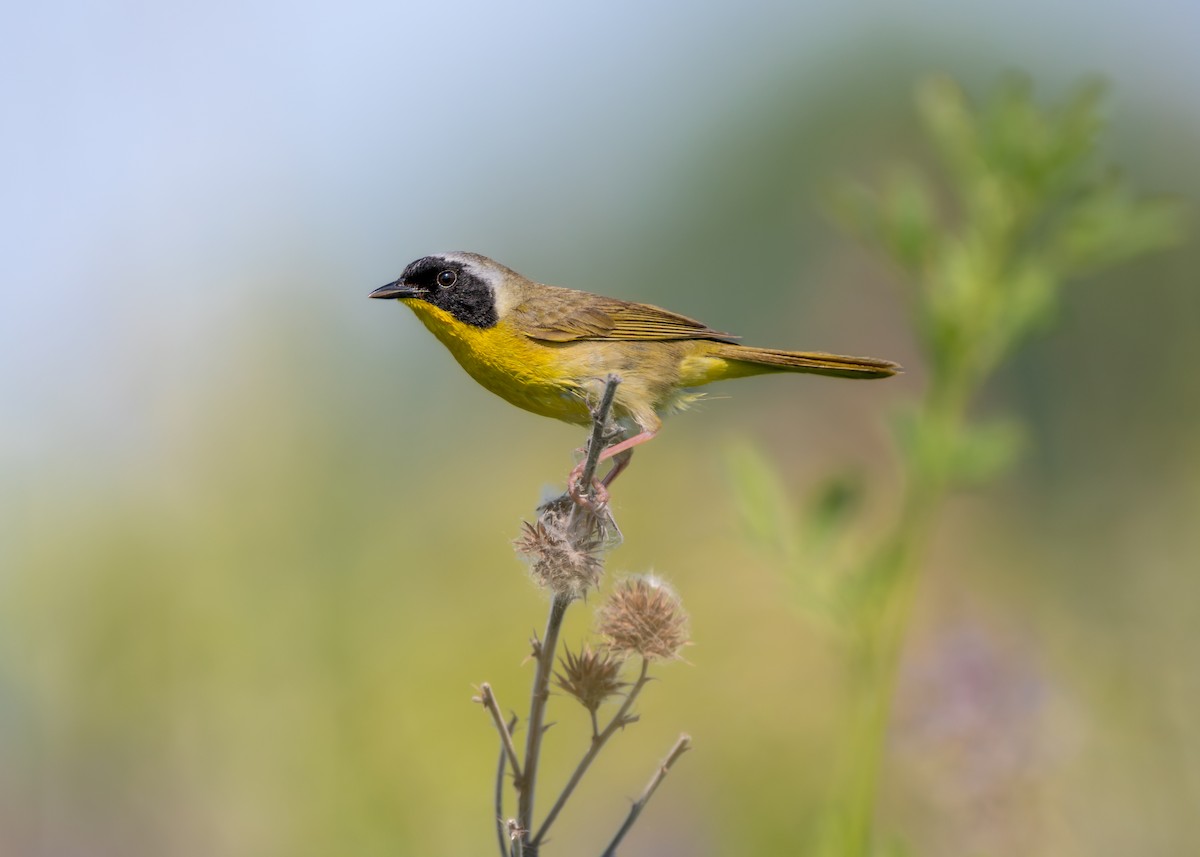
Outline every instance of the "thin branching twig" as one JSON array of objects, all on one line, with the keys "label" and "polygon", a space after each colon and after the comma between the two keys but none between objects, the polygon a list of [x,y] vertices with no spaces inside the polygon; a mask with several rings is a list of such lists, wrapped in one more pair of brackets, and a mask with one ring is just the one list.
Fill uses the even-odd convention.
[{"label": "thin branching twig", "polygon": [[539,845],[585,773],[606,743],[615,732],[637,719],[628,714],[644,686],[651,680],[648,674],[648,661],[643,657],[639,677],[630,690],[621,706],[605,728],[599,735],[593,738],[590,746],[567,782],[555,803],[545,818],[540,829],[531,841],[531,845],[535,847]]},{"label": "thin branching twig", "polygon": [[503,738],[498,759],[494,793],[494,813],[499,847],[502,857],[508,857],[509,851],[503,807],[503,792],[507,763],[511,750],[511,734],[518,720],[514,713],[506,725],[507,743]]},{"label": "thin branching twig", "polygon": [[[608,419],[618,386],[621,382],[621,378],[614,374],[607,377],[605,388],[600,401],[593,415],[593,425],[586,452],[583,470],[580,478],[581,490],[585,494],[591,492],[596,469],[599,465],[600,457],[606,445],[605,439],[608,432]],[[572,510],[571,523],[575,524],[583,510],[577,503]]]},{"label": "thin branching twig", "polygon": [[632,827],[650,799],[677,759],[692,746],[690,735],[682,734],[658,768],[639,797],[634,802],[625,821],[603,853],[601,857],[615,857],[617,848],[625,836]]},{"label": "thin branching twig", "polygon": [[477,699],[491,715],[497,729],[500,734],[502,747],[513,770],[514,777],[520,781],[522,772],[511,735],[511,728],[505,724],[498,702],[490,685],[485,682],[480,687],[480,694]]}]

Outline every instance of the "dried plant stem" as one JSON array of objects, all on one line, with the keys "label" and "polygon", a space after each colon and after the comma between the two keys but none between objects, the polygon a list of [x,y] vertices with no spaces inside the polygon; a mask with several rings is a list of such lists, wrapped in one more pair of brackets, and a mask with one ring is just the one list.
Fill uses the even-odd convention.
[{"label": "dried plant stem", "polygon": [[681,734],[646,786],[642,793],[634,802],[625,821],[603,853],[601,857],[615,857],[617,848],[634,824],[648,802],[677,759],[691,747],[691,738],[686,734]]},{"label": "dried plant stem", "polygon": [[521,780],[521,769],[511,735],[510,728],[505,723],[495,696],[490,684],[484,682],[480,688],[480,702],[491,715],[496,727],[500,734],[502,747],[513,770],[514,778]]},{"label": "dried plant stem", "polygon": [[[536,672],[532,690],[524,770],[525,775],[516,781],[519,793],[517,822],[523,832],[531,829],[537,773],[544,730],[544,719],[546,703],[549,697],[549,683],[557,641],[566,610],[573,599],[569,595],[556,594],[551,604],[545,634],[538,644]],[[536,846],[531,845],[528,853],[536,856]]]},{"label": "dried plant stem", "polygon": [[[621,381],[620,377],[611,373],[606,380],[606,385],[599,404],[593,414],[593,426],[587,447],[583,471],[580,478],[580,491],[586,494],[592,492],[592,484],[605,444],[605,436],[608,425],[608,417],[611,410],[617,388]],[[571,528],[577,522],[582,511],[577,504],[573,509],[570,520]]]},{"label": "dried plant stem", "polygon": [[547,815],[535,837],[531,840],[531,845],[538,846],[544,837],[578,784],[602,748],[615,732],[632,722],[629,712],[642,689],[650,680],[648,673],[648,660],[642,659],[639,677],[630,690],[621,706],[602,732],[593,738],[590,746],[564,787],[556,802]]},{"label": "dried plant stem", "polygon": [[[515,780],[519,794],[517,823],[520,831],[513,853],[523,852],[528,857],[536,857],[540,838],[527,844],[523,841],[532,827],[536,782],[544,731],[545,708],[549,697],[549,683],[553,668],[559,634],[566,610],[573,599],[572,595],[559,593],[554,596],[550,608],[545,633],[536,647],[537,664],[531,695],[530,711],[527,723],[528,731],[523,775]],[[598,407],[593,415],[593,427],[580,480],[583,493],[590,490],[605,442],[605,433],[616,390],[620,380],[616,375],[610,375]],[[573,532],[580,510],[576,505],[571,514],[569,532]]]},{"label": "dried plant stem", "polygon": [[509,853],[508,840],[506,833],[506,822],[503,809],[503,791],[508,758],[513,752],[511,745],[511,733],[517,722],[517,718],[514,714],[506,724],[507,741],[503,738],[498,760],[494,796],[494,812],[499,846],[501,857],[508,857]]}]

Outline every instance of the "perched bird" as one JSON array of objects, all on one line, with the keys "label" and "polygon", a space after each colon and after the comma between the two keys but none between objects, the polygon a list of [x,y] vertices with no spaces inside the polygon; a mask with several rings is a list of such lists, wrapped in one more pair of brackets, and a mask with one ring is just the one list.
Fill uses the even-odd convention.
[{"label": "perched bird", "polygon": [[[602,492],[628,464],[634,447],[655,437],[664,415],[681,409],[702,396],[691,389],[715,381],[774,372],[798,372],[862,379],[889,377],[901,369],[897,364],[879,359],[751,347],[736,343],[736,338],[687,317],[657,307],[534,282],[485,256],[460,251],[423,257],[407,265],[399,279],[370,293],[371,298],[398,299],[409,307],[478,383],[511,403],[531,412],[585,426],[610,374],[620,376],[612,410],[624,432],[623,440],[605,449],[600,459],[614,458],[613,466],[600,485]],[[577,500],[578,467],[567,485]]]}]

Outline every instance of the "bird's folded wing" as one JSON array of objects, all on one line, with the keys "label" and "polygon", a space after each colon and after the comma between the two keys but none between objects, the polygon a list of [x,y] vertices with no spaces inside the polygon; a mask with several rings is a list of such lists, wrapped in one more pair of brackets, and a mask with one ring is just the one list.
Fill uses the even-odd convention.
[{"label": "bird's folded wing", "polygon": [[511,319],[525,333],[535,339],[556,342],[566,342],[578,340],[599,340],[612,341],[701,339],[733,343],[738,337],[711,329],[699,321],[650,305],[624,301],[566,289],[555,289],[552,299],[527,300],[511,310]]}]

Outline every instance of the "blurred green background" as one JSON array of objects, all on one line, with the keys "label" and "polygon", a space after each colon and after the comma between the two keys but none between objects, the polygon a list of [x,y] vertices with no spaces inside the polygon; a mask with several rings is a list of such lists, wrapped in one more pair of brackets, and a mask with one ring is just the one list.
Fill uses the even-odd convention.
[{"label": "blurred green background", "polygon": [[[555,854],[598,851],[679,730],[696,740],[628,839],[629,855],[795,854],[819,826],[842,708],[838,659],[801,613],[776,561],[750,544],[735,513],[724,452],[750,442],[773,460],[796,495],[847,464],[885,488],[897,479],[885,421],[924,381],[893,273],[824,217],[824,193],[845,174],[872,180],[895,158],[923,158],[911,91],[927,71],[947,72],[975,94],[1018,67],[1052,100],[1085,74],[1104,74],[1115,87],[1105,152],[1142,188],[1200,201],[1200,59],[1193,49],[1200,13],[1191,3],[925,3],[622,4],[566,10],[538,4],[45,4],[10,10],[0,41],[4,101],[0,393],[0,853],[7,855],[173,855],[477,854],[494,848],[490,801],[496,734],[470,698],[478,681],[491,681],[505,707],[524,708],[532,669],[523,659],[546,606],[508,544],[543,492],[562,483],[583,433],[518,411],[475,386],[405,309],[365,299],[415,257],[450,248],[481,251],[538,280],[663,304],[760,343],[893,357],[909,370],[889,384],[844,385],[818,378],[759,378],[717,389],[702,410],[673,419],[618,485],[614,502],[627,542],[610,557],[609,572],[653,570],[675,583],[693,617],[688,663],[666,666],[638,704],[643,721],[616,738],[556,827]],[[1124,855],[1197,853],[1199,801],[1200,485],[1200,245],[1195,240],[1070,288],[1055,329],[1021,350],[978,404],[1022,418],[1028,435],[1019,467],[985,490],[955,496],[926,559],[889,745],[879,827],[918,854]],[[541,802],[582,750],[587,714],[553,699]],[[586,633],[592,604],[568,615],[567,641]],[[884,489],[870,514],[891,515]]]}]

